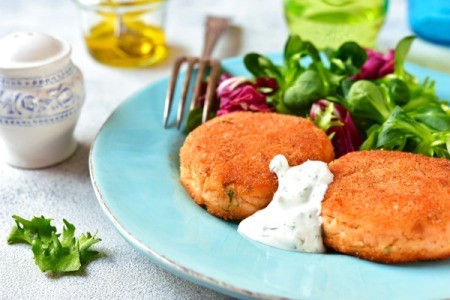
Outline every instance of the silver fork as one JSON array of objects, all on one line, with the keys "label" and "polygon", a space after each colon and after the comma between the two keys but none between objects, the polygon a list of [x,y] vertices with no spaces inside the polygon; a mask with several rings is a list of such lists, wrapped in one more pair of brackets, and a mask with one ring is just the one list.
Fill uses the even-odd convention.
[{"label": "silver fork", "polygon": [[179,71],[183,63],[187,63],[187,68],[181,98],[178,106],[177,119],[177,128],[179,129],[181,125],[189,89],[191,78],[195,65],[198,65],[198,75],[195,83],[193,95],[190,108],[191,110],[195,107],[195,103],[199,96],[202,82],[208,67],[211,69],[207,87],[202,115],[202,123],[207,120],[215,94],[215,87],[219,79],[220,73],[220,61],[211,57],[212,52],[219,38],[228,26],[230,19],[208,16],[205,25],[205,36],[202,53],[201,57],[187,56],[182,56],[177,58],[174,64],[165,103],[163,122],[165,128],[167,128],[167,124],[173,101],[175,89],[178,77]]}]

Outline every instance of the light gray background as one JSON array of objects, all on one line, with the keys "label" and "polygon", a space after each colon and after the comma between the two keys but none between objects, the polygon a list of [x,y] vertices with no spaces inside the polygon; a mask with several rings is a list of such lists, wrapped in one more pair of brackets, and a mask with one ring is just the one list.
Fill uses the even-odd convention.
[{"label": "light gray background", "polygon": [[[111,112],[127,97],[153,81],[168,75],[174,56],[182,53],[199,54],[201,50],[204,16],[208,13],[233,16],[233,24],[241,30],[231,30],[219,46],[215,54],[220,57],[243,54],[250,51],[267,52],[281,52],[287,33],[282,12],[282,0],[169,0],[167,17],[167,31],[168,43],[172,48],[172,54],[166,62],[155,67],[137,70],[117,69],[101,65],[90,58],[84,46],[79,27],[77,6],[70,0],[0,0],[0,36],[16,31],[25,30],[41,31],[66,39],[73,47],[73,60],[84,73],[87,96],[75,134],[80,147],[71,159],[57,166],[40,170],[23,170],[14,168],[0,162],[0,299],[207,299],[224,299],[228,297],[179,278],[154,265],[121,238],[101,210],[91,185],[88,168],[89,149],[98,131]],[[11,217],[14,213],[29,219],[35,214],[54,218],[56,226],[61,229],[62,217],[76,225],[78,233],[98,230],[98,236],[104,240],[94,247],[105,255],[87,266],[83,273],[55,278],[41,272],[34,263],[30,247],[23,245],[7,245],[6,238],[13,223]],[[408,32],[405,16],[405,2],[401,0],[392,0],[387,22],[380,37],[380,46],[393,46],[397,40]],[[237,43],[235,37],[240,35],[241,41]]]}]

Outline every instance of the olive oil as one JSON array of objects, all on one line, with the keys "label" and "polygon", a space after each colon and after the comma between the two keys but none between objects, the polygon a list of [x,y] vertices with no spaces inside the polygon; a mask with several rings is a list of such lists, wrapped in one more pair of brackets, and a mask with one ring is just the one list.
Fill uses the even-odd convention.
[{"label": "olive oil", "polygon": [[317,47],[322,49],[327,47],[338,48],[343,42],[351,40],[358,42],[362,47],[374,48],[378,32],[384,21],[386,15],[387,5],[387,0],[284,0],[285,16],[291,33],[300,35],[302,39],[312,41]]},{"label": "olive oil", "polygon": [[85,36],[86,45],[91,55],[100,62],[110,65],[122,67],[142,67],[151,65],[161,61],[167,56],[167,50],[165,42],[165,34],[162,27],[147,21],[148,17],[154,10],[153,6],[147,7],[140,7],[138,6],[147,3],[153,4],[161,1],[150,0],[146,1],[142,1],[126,2],[125,8],[119,6],[120,2],[112,1],[107,1],[97,11],[98,22],[91,27]]}]

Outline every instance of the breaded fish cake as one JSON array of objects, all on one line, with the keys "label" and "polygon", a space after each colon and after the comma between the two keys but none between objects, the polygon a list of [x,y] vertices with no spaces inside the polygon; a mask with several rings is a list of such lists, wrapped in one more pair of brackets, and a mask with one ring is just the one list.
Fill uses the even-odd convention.
[{"label": "breaded fish cake", "polygon": [[333,146],[326,134],[304,118],[273,113],[238,112],[217,117],[200,126],[189,134],[180,150],[180,180],[196,203],[205,207],[211,213],[224,219],[233,220],[242,220],[268,204],[272,198],[278,185],[276,175],[269,170],[269,164],[275,155],[282,154],[286,157],[290,165],[298,165],[309,159],[330,162],[334,156]]},{"label": "breaded fish cake", "polygon": [[330,184],[322,203],[322,213],[324,237],[324,243],[337,251],[357,256],[365,259],[387,263],[397,263],[424,260],[444,259],[450,257],[450,160],[434,158],[409,153],[379,150],[381,151],[372,151],[352,152],[328,164],[334,176],[334,181]]}]

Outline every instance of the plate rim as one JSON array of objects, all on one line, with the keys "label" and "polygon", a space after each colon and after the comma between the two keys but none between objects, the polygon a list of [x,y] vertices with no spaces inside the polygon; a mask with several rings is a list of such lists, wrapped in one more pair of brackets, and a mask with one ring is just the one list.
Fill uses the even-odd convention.
[{"label": "plate rim", "polygon": [[[202,286],[214,289],[215,286],[217,291],[233,296],[243,296],[261,299],[290,299],[292,298],[278,297],[273,295],[253,292],[247,289],[240,288],[233,285],[209,276],[206,276],[189,268],[181,266],[163,255],[158,253],[147,246],[127,231],[117,218],[113,215],[108,206],[105,202],[96,184],[95,179],[92,174],[91,181],[96,195],[102,209],[114,226],[125,239],[130,243],[139,248],[139,250],[145,252],[154,259],[153,262],[167,270],[174,271],[177,273],[173,275],[184,275],[182,277],[196,284],[201,285],[200,282],[207,284]],[[89,160],[89,169],[91,170],[92,166],[91,157]]]}]

